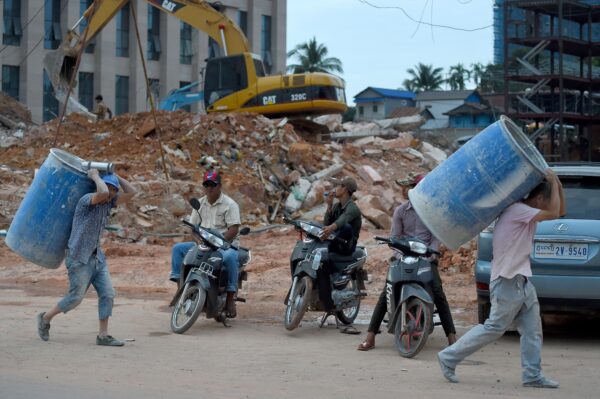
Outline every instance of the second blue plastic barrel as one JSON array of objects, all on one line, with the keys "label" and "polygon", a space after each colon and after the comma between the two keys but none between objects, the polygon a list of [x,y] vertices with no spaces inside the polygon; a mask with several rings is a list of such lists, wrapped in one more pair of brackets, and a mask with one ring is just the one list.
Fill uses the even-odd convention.
[{"label": "second blue plastic barrel", "polygon": [[489,126],[470,140],[430,173],[413,189],[409,193],[410,200],[417,213],[432,233],[447,247],[455,249],[470,240],[494,221],[507,206],[521,199],[543,180],[547,166],[546,162],[528,138],[514,122],[504,116],[500,120]]},{"label": "second blue plastic barrel", "polygon": [[67,245],[71,230],[73,216],[77,203],[83,195],[94,191],[95,187],[93,182],[81,168],[83,160],[73,155],[58,149],[51,149],[49,155],[38,171],[15,215],[7,234],[6,243],[12,250],[35,264],[49,268],[55,268],[59,267],[64,258]]}]

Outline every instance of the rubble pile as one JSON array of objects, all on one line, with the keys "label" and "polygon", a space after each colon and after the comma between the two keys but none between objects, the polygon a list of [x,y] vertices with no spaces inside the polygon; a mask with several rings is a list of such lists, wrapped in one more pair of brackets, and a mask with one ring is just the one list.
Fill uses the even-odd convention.
[{"label": "rubble pile", "polygon": [[475,239],[461,246],[457,251],[451,251],[442,245],[440,251],[442,255],[439,260],[439,268],[443,271],[448,271],[452,273],[466,273],[473,272],[476,261],[476,253],[477,245]]},{"label": "rubble pile", "polygon": [[[61,148],[86,160],[114,162],[118,172],[134,184],[139,193],[125,211],[117,211],[112,219],[115,236],[135,242],[153,236],[167,236],[185,231],[178,220],[190,213],[189,198],[203,196],[201,181],[204,172],[211,169],[219,171],[223,179],[223,191],[239,203],[244,224],[263,226],[281,222],[283,214],[322,221],[325,206],[323,193],[333,188],[328,178],[348,175],[357,179],[359,190],[355,195],[364,217],[364,228],[390,230],[392,210],[403,201],[397,180],[404,178],[409,172],[423,173],[432,169],[446,158],[445,152],[427,142],[416,139],[406,126],[414,127],[416,121],[403,118],[375,123],[342,123],[336,116],[321,117],[320,121],[329,133],[322,135],[321,140],[304,140],[308,133],[300,130],[303,124],[289,123],[287,118],[272,120],[256,114],[240,113],[197,115],[181,111],[158,111],[157,116],[158,130],[151,113],[126,114],[109,120],[94,122],[79,114],[72,114],[65,118],[58,132],[58,121],[54,120],[41,126],[29,126],[19,141],[6,148],[0,148],[0,229],[7,228],[33,177],[34,172],[48,156],[50,147]],[[472,249],[462,249],[455,253],[447,251],[441,261],[443,267],[469,267],[472,263]]]},{"label": "rubble pile", "polygon": [[25,106],[3,92],[0,92],[0,148],[6,148],[15,145],[21,141],[24,134],[24,130],[28,128],[32,123],[30,111]]}]

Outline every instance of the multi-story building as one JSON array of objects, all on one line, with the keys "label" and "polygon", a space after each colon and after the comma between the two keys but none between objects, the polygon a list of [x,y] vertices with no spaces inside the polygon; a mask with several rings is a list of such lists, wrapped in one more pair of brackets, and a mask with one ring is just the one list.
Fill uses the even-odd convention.
[{"label": "multi-story building", "polygon": [[[494,38],[494,63],[499,65],[504,63],[504,21],[505,17],[504,12],[504,6],[505,0],[494,0],[493,18]],[[577,3],[578,2],[589,5],[600,6],[600,0],[569,0],[569,2]],[[525,12],[515,8],[511,17],[513,20],[520,19],[525,20]],[[593,35],[598,38],[600,38],[600,25],[595,24],[593,31]],[[513,37],[518,29],[518,26],[512,26],[511,24],[509,35]],[[531,3],[538,1],[539,0],[530,0]],[[525,0],[524,3],[529,2]]]},{"label": "multi-story building", "polygon": [[[201,74],[207,58],[220,55],[220,49],[207,34],[150,5],[152,1],[131,0],[98,34],[83,53],[78,73],[78,86],[73,96],[91,110],[94,105],[94,97],[100,93],[115,114],[144,111],[150,109],[132,13],[133,7],[137,18],[143,52],[146,60],[150,85],[155,97],[164,97],[171,90],[202,79]],[[2,41],[0,48],[0,64],[2,68],[2,90],[28,106],[35,122],[47,121],[59,115],[59,105],[53,94],[53,89],[41,63],[46,53],[58,47],[66,31],[71,28],[91,4],[93,0],[2,0],[0,26]],[[285,73],[286,63],[286,0],[221,0],[226,15],[236,23],[246,35],[253,52],[262,56],[268,74]],[[83,30],[85,22],[77,29]]]}]

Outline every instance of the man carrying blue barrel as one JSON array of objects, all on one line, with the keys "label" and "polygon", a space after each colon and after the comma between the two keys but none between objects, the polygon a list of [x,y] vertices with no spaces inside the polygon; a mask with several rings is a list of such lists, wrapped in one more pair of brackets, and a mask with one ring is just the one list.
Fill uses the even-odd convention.
[{"label": "man carrying blue barrel", "polygon": [[100,235],[107,222],[111,209],[130,200],[136,192],[129,182],[116,174],[108,174],[100,176],[97,169],[89,169],[88,176],[96,184],[96,191],[82,196],[77,205],[73,217],[72,228],[67,247],[66,266],[69,279],[69,291],[51,310],[38,314],[37,319],[38,332],[41,339],[45,341],[49,340],[50,321],[61,312],[65,313],[75,308],[82,300],[89,286],[93,285],[98,295],[99,333],[96,339],[96,344],[106,346],[123,346],[124,342],[116,339],[108,334],[108,319],[112,315],[113,299],[115,295],[105,258],[100,246]]},{"label": "man carrying blue barrel", "polygon": [[566,214],[566,205],[561,182],[551,169],[547,169],[546,180],[533,189],[526,198],[511,205],[504,210],[497,219],[494,230],[490,285],[490,295],[491,307],[489,316],[485,323],[475,326],[454,344],[438,353],[438,358],[443,376],[450,382],[457,383],[458,379],[455,374],[455,367],[468,356],[490,343],[500,338],[509,327],[514,324],[521,335],[520,343],[523,386],[535,388],[558,388],[559,383],[545,377],[541,368],[542,328],[539,303],[535,289],[529,279],[532,275],[530,261],[530,256],[537,224],[541,221],[556,219]]}]

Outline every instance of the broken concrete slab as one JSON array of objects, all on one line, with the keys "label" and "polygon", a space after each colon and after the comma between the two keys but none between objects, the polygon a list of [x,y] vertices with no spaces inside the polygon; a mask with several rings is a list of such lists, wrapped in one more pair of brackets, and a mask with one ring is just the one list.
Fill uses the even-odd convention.
[{"label": "broken concrete slab", "polygon": [[392,218],[386,213],[378,209],[365,206],[361,208],[359,204],[362,215],[366,218],[378,228],[381,229],[390,230],[392,223]]},{"label": "broken concrete slab", "polygon": [[344,167],[344,164],[338,163],[336,163],[323,170],[320,171],[312,175],[307,178],[309,181],[315,181],[324,179],[330,177],[334,176],[342,171]]},{"label": "broken concrete slab", "polygon": [[439,165],[447,159],[447,154],[442,150],[434,146],[427,142],[422,142],[420,149],[426,160],[430,162],[432,169]]},{"label": "broken concrete slab", "polygon": [[384,183],[384,179],[374,168],[369,165],[361,165],[357,171],[360,177],[366,182],[373,185],[382,184]]}]

